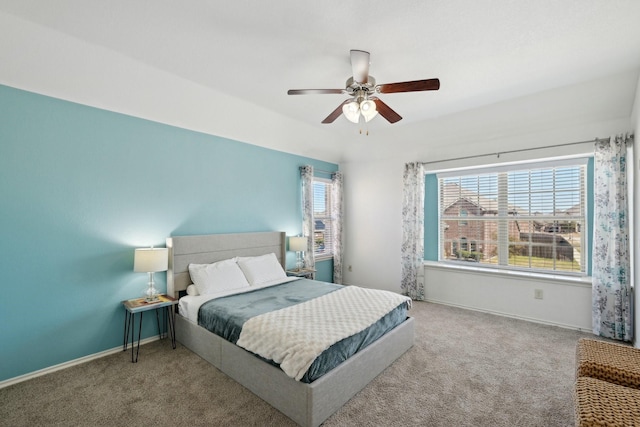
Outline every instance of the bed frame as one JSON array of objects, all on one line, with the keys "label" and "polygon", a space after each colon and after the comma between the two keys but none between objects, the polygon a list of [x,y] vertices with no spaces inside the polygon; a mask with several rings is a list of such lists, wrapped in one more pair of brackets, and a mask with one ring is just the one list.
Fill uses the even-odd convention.
[{"label": "bed frame", "polygon": [[[279,369],[259,359],[250,353],[184,318],[176,315],[176,337],[178,341],[283,413],[301,426],[314,427],[319,425],[341,407],[358,392],[413,345],[414,328],[413,319],[409,318],[400,325],[317,380],[309,384],[293,380]],[[238,256],[255,256],[274,252],[284,268],[286,249],[286,237],[284,232],[260,232],[250,233],[167,237],[166,243],[169,253],[169,269],[167,275],[167,294],[177,297],[191,282],[188,271],[188,263],[210,263]]]}]

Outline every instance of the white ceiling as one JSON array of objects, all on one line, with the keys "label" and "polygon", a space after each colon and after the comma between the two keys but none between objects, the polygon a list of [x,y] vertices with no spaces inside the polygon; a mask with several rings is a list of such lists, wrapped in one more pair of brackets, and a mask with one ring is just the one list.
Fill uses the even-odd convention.
[{"label": "white ceiling", "polygon": [[[393,126],[380,117],[370,123],[371,144],[388,142],[389,138],[405,138],[409,130],[425,123],[446,122],[462,112],[545,93],[564,87],[579,87],[563,96],[595,88],[601,106],[614,109],[616,115],[630,115],[640,67],[640,0],[441,0],[293,1],[117,0],[102,1],[94,0],[0,0],[0,12],[74,38],[99,49],[106,49],[158,70],[303,124],[339,152],[344,141],[354,138],[358,127],[341,117],[329,126],[319,123],[346,98],[342,95],[287,96],[289,88],[342,88],[350,74],[349,49],[363,49],[371,52],[370,73],[379,84],[436,77],[442,82],[440,91],[380,95],[386,103],[404,118]],[[568,99],[566,108],[537,112],[536,119],[541,123],[560,120],[562,114],[589,116],[590,100],[578,97],[573,105]],[[294,138],[281,128],[282,139]],[[591,81],[606,89],[599,92]]]}]

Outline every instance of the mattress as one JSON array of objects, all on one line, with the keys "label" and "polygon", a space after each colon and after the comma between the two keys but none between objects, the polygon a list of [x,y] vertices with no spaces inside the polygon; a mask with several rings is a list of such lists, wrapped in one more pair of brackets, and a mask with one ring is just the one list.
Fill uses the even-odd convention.
[{"label": "mattress", "polygon": [[[215,334],[235,344],[239,339],[244,323],[251,318],[268,312],[285,308],[319,297],[343,288],[339,285],[306,279],[293,281],[248,292],[216,298],[201,304],[198,313],[198,324]],[[408,304],[404,303],[399,305],[382,317],[375,323],[355,334],[338,341],[318,356],[311,365],[300,381],[310,383],[317,379],[400,324],[407,318]],[[275,362],[256,356],[277,366]]]}]

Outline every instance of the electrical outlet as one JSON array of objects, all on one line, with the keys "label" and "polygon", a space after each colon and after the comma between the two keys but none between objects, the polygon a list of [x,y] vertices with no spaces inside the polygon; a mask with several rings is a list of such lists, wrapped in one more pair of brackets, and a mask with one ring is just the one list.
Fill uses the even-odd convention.
[{"label": "electrical outlet", "polygon": [[543,290],[541,289],[535,289],[534,292],[534,298],[537,299],[543,299]]},{"label": "electrical outlet", "polygon": [[348,271],[351,272],[352,272],[352,265],[348,265]]}]

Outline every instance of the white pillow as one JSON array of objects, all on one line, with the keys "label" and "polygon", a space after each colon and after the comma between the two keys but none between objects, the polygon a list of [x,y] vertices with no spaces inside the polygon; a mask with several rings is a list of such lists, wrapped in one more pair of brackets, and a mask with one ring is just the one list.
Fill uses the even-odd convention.
[{"label": "white pillow", "polygon": [[274,253],[269,253],[271,254],[247,258],[241,258],[237,261],[239,265],[251,286],[257,286],[275,280],[286,278],[286,274]]},{"label": "white pillow", "polygon": [[242,271],[239,267],[235,259],[230,259],[210,264],[189,264],[189,271],[192,281],[200,295],[204,295],[214,293],[225,290],[238,289],[244,288],[250,286]]},{"label": "white pillow", "polygon": [[188,286],[186,290],[186,293],[191,296],[195,296],[199,295],[198,291],[195,285],[193,284],[192,284]]}]

